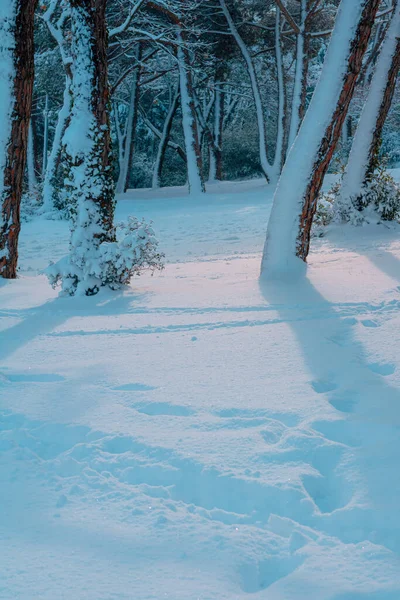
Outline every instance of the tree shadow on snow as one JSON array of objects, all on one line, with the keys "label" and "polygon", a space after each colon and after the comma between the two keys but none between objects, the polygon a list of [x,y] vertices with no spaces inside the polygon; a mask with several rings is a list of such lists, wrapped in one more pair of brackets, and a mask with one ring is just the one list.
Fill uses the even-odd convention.
[{"label": "tree shadow on snow", "polygon": [[[332,303],[322,296],[308,278],[304,277],[291,283],[270,281],[260,282],[260,290],[266,302],[274,307],[295,334],[302,357],[311,375],[309,385],[310,396],[320,395],[322,400],[327,402],[327,412],[319,402],[316,407],[319,413],[314,421],[311,414],[310,426],[329,443],[340,444],[349,453],[348,478],[358,482],[358,489],[367,489],[367,506],[355,506],[349,511],[330,510],[330,514],[322,515],[321,520],[325,529],[348,543],[357,543],[366,539],[384,545],[393,550],[400,550],[400,528],[397,517],[398,511],[397,500],[400,496],[400,480],[397,474],[400,461],[400,391],[391,386],[387,376],[393,373],[396,365],[370,362],[361,343],[356,338],[358,328],[368,327],[368,320],[357,318],[366,311],[364,303]],[[319,498],[322,493],[330,494],[331,490],[318,490],[318,480],[309,489]]]},{"label": "tree shadow on snow", "polygon": [[20,322],[2,331],[0,345],[0,363],[22,347],[39,337],[50,333],[70,319],[76,317],[108,316],[120,314],[127,312],[134,312],[133,304],[141,304],[149,297],[148,293],[134,293],[130,288],[117,291],[102,290],[98,296],[92,297],[76,297],[72,298],[58,297],[34,308],[22,309],[6,309],[0,310],[0,316],[22,318]]}]

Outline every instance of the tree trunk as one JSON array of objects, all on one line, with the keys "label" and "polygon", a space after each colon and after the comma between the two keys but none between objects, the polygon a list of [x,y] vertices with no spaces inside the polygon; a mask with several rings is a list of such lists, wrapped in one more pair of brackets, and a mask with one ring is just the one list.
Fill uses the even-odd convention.
[{"label": "tree trunk", "polygon": [[0,240],[0,275],[5,278],[17,278],[18,240],[20,229],[20,206],[24,173],[25,171],[31,109],[34,72],[34,13],[36,0],[14,0],[1,8],[0,31],[0,61],[1,65],[0,80],[1,100],[0,107],[0,199],[1,205]]},{"label": "tree trunk", "polygon": [[312,222],[316,210],[317,198],[341,131],[354,90],[379,4],[379,0],[342,0],[338,10],[336,21],[320,78],[299,133],[291,149],[276,190],[267,233],[262,265],[262,272],[267,275],[289,271],[297,271],[299,267],[298,257],[305,262],[308,254]]},{"label": "tree trunk", "polygon": [[71,6],[72,41],[72,107],[70,121],[64,136],[64,141],[69,171],[68,184],[71,194],[71,209],[72,231],[68,269],[64,270],[62,283],[64,292],[71,294],[80,293],[92,294],[98,292],[98,284],[93,277],[93,264],[98,258],[98,252],[101,242],[115,242],[114,218],[114,187],[111,164],[111,142],[109,116],[109,98],[107,56],[107,33],[105,17],[106,0],[70,0]]},{"label": "tree trunk", "polygon": [[296,57],[295,78],[293,92],[291,119],[289,132],[288,147],[290,149],[296,137],[305,113],[305,109],[307,93],[307,83],[309,64],[309,46],[308,23],[309,0],[301,0],[301,14],[300,31],[297,35],[296,52]]},{"label": "tree trunk", "polygon": [[271,171],[271,166],[268,160],[264,114],[260,92],[255,69],[251,56],[233,21],[232,17],[226,5],[225,0],[220,0],[220,5],[225,17],[232,35],[234,38],[241,52],[246,64],[250,79],[255,106],[258,129],[259,151],[261,168],[268,182],[273,175]]},{"label": "tree trunk", "polygon": [[189,189],[189,193],[198,194],[205,192],[205,188],[202,171],[203,170],[195,106],[191,68],[188,51],[184,44],[182,33],[178,28],[178,57],[182,116],[182,120],[187,160],[187,168]]},{"label": "tree trunk", "polygon": [[217,67],[215,77],[215,92],[214,115],[214,133],[215,151],[210,147],[210,164],[209,181],[222,181],[223,177],[222,147],[223,131],[225,111],[225,93],[223,87],[227,77],[226,65],[222,62]]},{"label": "tree trunk", "polygon": [[159,143],[153,174],[152,185],[153,188],[159,188],[161,179],[163,165],[166,151],[175,114],[178,107],[180,94],[179,87],[179,81],[167,115],[164,124],[162,132],[162,136]]},{"label": "tree trunk", "polygon": [[272,175],[271,182],[276,183],[280,175],[283,163],[283,156],[285,132],[285,121],[286,117],[285,113],[286,101],[286,95],[282,57],[281,34],[281,13],[279,7],[276,8],[275,31],[275,53],[277,77],[278,89],[278,102],[277,125],[277,133],[274,162],[272,168]]},{"label": "tree trunk", "polygon": [[28,190],[29,194],[31,198],[35,197],[37,190],[37,181],[35,169],[35,161],[34,144],[33,133],[32,120],[29,126],[28,140],[27,161]]},{"label": "tree trunk", "polygon": [[337,204],[338,214],[342,213],[345,208],[351,202],[351,198],[357,195],[363,186],[373,174],[377,161],[381,142],[382,130],[392,101],[396,80],[400,65],[400,41],[399,37],[400,29],[400,4],[396,2],[390,24],[384,39],[376,62],[375,69],[371,82],[369,92],[357,127]]},{"label": "tree trunk", "polygon": [[[135,139],[135,135],[138,117],[139,87],[140,73],[141,69],[139,64],[133,74],[131,86],[129,109],[125,130],[123,156],[116,188],[116,193],[125,193],[128,188],[133,159]],[[136,60],[140,64],[141,54],[141,48],[139,43],[136,52]]]},{"label": "tree trunk", "polygon": [[59,112],[53,141],[46,168],[43,186],[43,205],[42,210],[47,213],[51,213],[55,208],[56,193],[55,188],[58,169],[62,152],[63,136],[66,130],[70,116],[71,106],[71,77],[70,68],[68,67],[66,75],[64,92],[63,97],[63,104]]}]

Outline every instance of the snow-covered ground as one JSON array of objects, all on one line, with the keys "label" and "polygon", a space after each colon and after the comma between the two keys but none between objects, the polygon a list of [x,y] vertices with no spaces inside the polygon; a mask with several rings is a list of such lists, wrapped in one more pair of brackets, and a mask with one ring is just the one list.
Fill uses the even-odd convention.
[{"label": "snow-covered ground", "polygon": [[59,298],[37,271],[65,253],[69,239],[66,223],[37,220],[24,225],[21,243],[21,278],[0,286],[0,599],[32,600],[245,600],[398,600],[400,596],[400,369],[400,241],[398,228],[370,227],[332,231],[326,238],[315,240],[305,281],[259,285],[258,273],[272,193],[261,181],[217,185],[203,201],[188,199],[181,190],[132,192],[118,202],[119,219],[130,213],[152,219],[168,261],[163,273],[141,278],[123,292],[105,291],[93,298]]}]

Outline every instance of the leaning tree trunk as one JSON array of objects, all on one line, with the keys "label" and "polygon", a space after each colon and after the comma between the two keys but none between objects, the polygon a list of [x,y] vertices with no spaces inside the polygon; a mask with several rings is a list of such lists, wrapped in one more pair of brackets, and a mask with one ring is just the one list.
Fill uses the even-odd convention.
[{"label": "leaning tree trunk", "polygon": [[71,6],[72,41],[72,108],[69,123],[63,139],[69,173],[67,182],[70,192],[72,231],[68,260],[61,275],[63,291],[70,294],[79,293],[92,294],[98,292],[98,283],[93,276],[94,269],[93,265],[99,260],[99,248],[102,242],[115,242],[114,215],[114,187],[111,164],[111,142],[109,116],[109,96],[107,58],[107,33],[105,17],[106,0],[70,0]]},{"label": "leaning tree trunk", "polygon": [[305,262],[308,255],[312,223],[316,208],[318,196],[344,122],[362,64],[362,60],[368,43],[380,0],[342,0],[338,10],[335,26],[326,56],[322,72],[309,107],[298,135],[291,149],[276,190],[268,228],[262,264],[262,273],[267,276],[289,271],[297,271],[299,266],[299,258]]},{"label": "leaning tree trunk", "polygon": [[343,180],[339,197],[337,203],[338,214],[345,212],[352,198],[358,195],[362,187],[372,176],[376,167],[377,163],[383,128],[392,100],[400,65],[400,3],[395,1],[393,14],[389,27],[384,38],[376,64],[369,91],[357,128]]},{"label": "leaning tree trunk", "polygon": [[203,169],[194,97],[192,75],[188,51],[183,39],[182,32],[178,28],[178,57],[181,99],[182,121],[187,159],[187,169],[189,189],[189,193],[194,194],[199,194],[205,192],[205,187],[202,173]]},{"label": "leaning tree trunk", "polygon": [[268,182],[275,177],[268,159],[267,152],[266,129],[265,124],[264,113],[260,90],[255,68],[251,55],[234,22],[226,4],[225,0],[219,0],[221,8],[233,37],[240,50],[245,61],[251,84],[255,107],[258,130],[259,152],[261,169]]},{"label": "leaning tree trunk", "polygon": [[0,276],[7,278],[16,278],[18,255],[18,240],[20,229],[20,206],[26,161],[34,75],[34,11],[37,0],[3,0],[0,9],[0,94],[1,98],[0,109],[0,196],[1,210],[0,233]]}]

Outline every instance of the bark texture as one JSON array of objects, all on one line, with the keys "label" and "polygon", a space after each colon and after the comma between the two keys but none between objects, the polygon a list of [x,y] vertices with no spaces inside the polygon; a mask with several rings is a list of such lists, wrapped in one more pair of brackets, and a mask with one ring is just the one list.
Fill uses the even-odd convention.
[{"label": "bark texture", "polygon": [[317,198],[322,186],[323,180],[340,136],[341,132],[354,91],[358,76],[361,70],[363,57],[367,48],[379,3],[379,0],[366,0],[354,37],[352,41],[347,63],[347,71],[343,80],[341,92],[338,99],[334,113],[321,141],[311,177],[305,194],[302,212],[300,218],[299,230],[296,247],[296,255],[306,262],[309,251],[312,221],[317,207]]},{"label": "bark texture", "polygon": [[2,225],[0,233],[0,275],[5,278],[16,278],[17,274],[18,250],[18,241],[20,229],[20,207],[24,172],[26,163],[34,74],[34,13],[36,0],[17,0],[15,11],[15,22],[11,25],[13,30],[15,43],[12,55],[15,76],[14,81],[9,83],[13,86],[12,94],[13,104],[11,130],[6,149],[7,154],[3,177],[3,188],[1,200],[2,206]]},{"label": "bark texture", "polygon": [[365,181],[369,180],[374,172],[378,162],[379,150],[381,145],[383,128],[389,111],[390,109],[396,84],[397,77],[400,67],[400,38],[398,38],[395,54],[393,56],[390,68],[383,98],[374,130],[372,142],[369,151],[369,158]]}]

